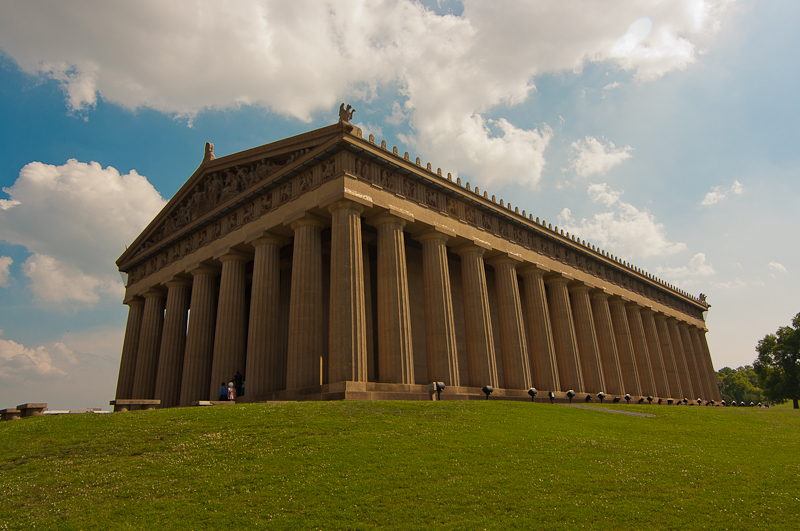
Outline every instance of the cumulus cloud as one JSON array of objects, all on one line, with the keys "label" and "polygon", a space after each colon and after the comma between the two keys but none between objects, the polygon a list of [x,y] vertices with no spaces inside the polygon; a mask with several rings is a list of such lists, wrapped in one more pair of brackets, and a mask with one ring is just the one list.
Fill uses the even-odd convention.
[{"label": "cumulus cloud", "polygon": [[742,195],[744,192],[744,187],[736,179],[730,188],[724,188],[721,186],[714,186],[711,191],[707,193],[701,203],[701,205],[707,206],[715,204],[726,199],[732,195]]},{"label": "cumulus cloud", "polygon": [[603,138],[599,139],[592,136],[586,136],[584,140],[572,141],[569,167],[580,177],[587,177],[593,175],[602,175],[632,156],[630,152],[632,148],[628,145],[617,149],[613,142]]},{"label": "cumulus cloud", "polygon": [[[8,287],[9,283],[10,272],[9,268],[13,261],[11,257],[4,256],[0,256],[0,287]],[[0,329],[0,334],[2,332]]]},{"label": "cumulus cloud", "polygon": [[35,162],[25,165],[12,187],[2,189],[11,199],[12,206],[0,211],[0,238],[12,244],[25,246],[32,255],[22,265],[23,273],[30,278],[33,291],[41,300],[54,302],[75,301],[92,304],[105,295],[121,296],[123,288],[116,271],[115,261],[125,248],[166,203],[146,178],[133,171],[124,176],[112,167],[102,168],[97,162],[85,163],[72,159],[61,167]]},{"label": "cumulus cloud", "polygon": [[46,347],[42,346],[35,349],[26,347],[13,341],[0,339],[0,381],[5,384],[15,381],[23,380],[30,381],[40,381],[68,377],[67,372],[57,366],[59,362],[69,364],[73,363],[75,355],[62,343],[55,343]]},{"label": "cumulus cloud", "polygon": [[656,270],[657,275],[668,282],[675,284],[688,285],[699,279],[714,276],[716,272],[711,264],[706,262],[706,257],[704,253],[698,253],[692,257],[687,265],[675,268],[663,267],[657,267]]},{"label": "cumulus cloud", "polygon": [[634,206],[621,200],[623,191],[615,191],[606,184],[591,184],[588,188],[588,194],[591,201],[606,207],[606,211],[595,215],[591,219],[583,218],[579,221],[575,220],[567,207],[558,215],[560,227],[604,249],[610,250],[623,259],[642,258],[671,255],[686,249],[685,243],[669,241],[663,224],[656,221],[653,215],[646,211],[641,211]]},{"label": "cumulus cloud", "polygon": [[146,107],[174,115],[191,117],[204,110],[255,104],[301,120],[309,120],[314,112],[332,110],[347,96],[372,100],[382,87],[399,87],[390,123],[408,122],[414,132],[406,138],[422,157],[450,171],[469,173],[483,182],[539,182],[545,150],[552,134],[546,124],[490,122],[483,117],[490,109],[522,103],[535,89],[533,79],[542,73],[579,70],[588,62],[610,62],[634,73],[639,80],[651,80],[695,61],[693,41],[716,28],[726,0],[674,0],[648,4],[646,20],[639,0],[606,3],[589,0],[520,2],[464,0],[462,15],[436,14],[419,2],[357,0],[346,2],[255,0],[220,1],[177,0],[167,3],[151,0],[134,3],[56,3],[20,2],[5,10],[0,21],[0,48],[27,72],[60,82],[70,109],[80,112],[94,107],[98,96],[131,109]]},{"label": "cumulus cloud", "polygon": [[[769,262],[768,266],[769,266],[770,270],[780,274],[784,274],[788,272],[787,271],[786,267],[779,263],[775,262]],[[772,278],[776,278],[776,274],[775,273],[771,273]]]}]

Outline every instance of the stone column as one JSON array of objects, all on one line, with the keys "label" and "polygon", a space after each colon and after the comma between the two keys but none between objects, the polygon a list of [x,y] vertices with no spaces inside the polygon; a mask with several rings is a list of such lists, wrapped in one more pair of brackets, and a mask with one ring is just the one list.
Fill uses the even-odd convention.
[{"label": "stone column", "polygon": [[219,272],[217,268],[201,265],[190,270],[193,277],[191,294],[190,311],[182,376],[180,406],[189,406],[193,402],[208,399],[208,387],[215,384],[211,379],[211,366],[213,358],[214,337],[216,318],[217,299],[216,288],[216,277]]},{"label": "stone column", "polygon": [[689,332],[689,325],[684,322],[680,322],[678,326],[684,351],[688,371],[694,393],[690,400],[700,398],[704,398],[704,389],[700,379],[700,375],[696,363],[696,358],[693,346]]},{"label": "stone column", "polygon": [[422,244],[423,252],[423,261],[426,351],[428,376],[431,381],[441,381],[447,386],[460,386],[456,341],[446,243],[450,236],[434,228],[416,237]]},{"label": "stone column", "polygon": [[324,225],[317,219],[307,216],[290,223],[295,232],[291,284],[288,338],[288,352],[286,389],[296,389],[322,385],[321,366],[324,346],[322,341],[323,329],[322,284],[321,231]]},{"label": "stone column", "polygon": [[670,336],[667,325],[667,315],[658,312],[655,316],[655,322],[660,345],[670,392],[670,397],[679,398],[683,396],[682,388],[680,384],[679,374]]},{"label": "stone column", "polygon": [[332,215],[329,340],[329,383],[346,381],[367,382],[366,334],[361,227],[361,216],[364,206],[346,199],[331,204],[328,208]]},{"label": "stone column", "polygon": [[567,285],[572,278],[561,274],[553,273],[545,276],[544,280],[548,288],[548,301],[561,389],[584,393],[585,388],[580,363],[579,353]]},{"label": "stone column", "polygon": [[222,267],[216,325],[210,387],[207,394],[212,400],[216,400],[220,382],[233,380],[236,372],[246,371],[247,333],[247,307],[245,265],[252,259],[250,255],[230,249],[214,257],[222,262]]},{"label": "stone column", "polygon": [[516,266],[521,260],[511,255],[502,255],[488,261],[494,268],[495,274],[501,343],[501,353],[503,365],[505,388],[528,390],[532,385],[529,358],[516,270]]},{"label": "stone column", "polygon": [[636,358],[626,310],[626,305],[629,301],[625,298],[617,296],[609,298],[609,307],[611,315],[614,332],[614,336],[618,351],[623,382],[625,388],[623,392],[638,396],[641,396],[642,392],[639,378],[639,374],[636,363]]},{"label": "stone column", "polygon": [[364,280],[365,314],[367,346],[367,375],[368,381],[375,382],[379,381],[375,347],[376,321],[374,314],[373,297],[372,276],[370,260],[370,244],[375,237],[371,234],[362,233],[362,248]]},{"label": "stone column", "polygon": [[145,302],[136,360],[136,369],[132,394],[134,399],[152,399],[154,395],[163,323],[165,304],[165,292],[160,289],[153,288],[143,294]]},{"label": "stone column", "polygon": [[656,396],[657,392],[654,379],[641,316],[642,307],[637,303],[631,302],[626,305],[626,309],[636,361],[642,396]]},{"label": "stone column", "polygon": [[289,321],[291,301],[292,271],[292,258],[287,258],[280,261],[280,269],[279,336],[279,352],[281,359],[281,363],[284,368],[280,375],[281,378],[279,388],[281,390],[287,389],[288,354],[289,336]]},{"label": "stone column", "polygon": [[543,276],[548,271],[536,265],[530,265],[518,269],[523,279],[523,287],[525,291],[526,311],[526,322],[529,359],[532,375],[532,383],[538,390],[557,391],[561,390],[550,318]]},{"label": "stone column", "polygon": [[600,359],[599,347],[591,307],[589,292],[592,287],[580,282],[571,282],[568,286],[578,348],[584,385],[584,391],[595,393],[606,390],[604,376]]},{"label": "stone column", "polygon": [[280,248],[288,243],[283,238],[267,233],[258,233],[254,239],[248,238],[246,243],[251,243],[255,248],[247,344],[246,365],[246,394],[256,396],[281,390],[286,371],[286,359],[281,349],[281,335],[279,330],[280,300]]},{"label": "stone column", "polygon": [[626,391],[623,381],[620,360],[614,334],[609,304],[609,293],[602,289],[592,291],[591,303],[596,335],[600,354],[606,393],[618,395],[624,395]]},{"label": "stone column", "polygon": [[696,396],[693,390],[690,374],[679,327],[679,321],[673,317],[667,319],[667,326],[670,336],[671,342],[675,356],[679,379],[683,398],[693,399]]},{"label": "stone column", "polygon": [[698,330],[700,342],[712,381],[713,400],[721,401],[722,399],[717,382],[716,372],[714,369],[712,358],[711,358],[706,335],[706,331],[702,329]]},{"label": "stone column", "polygon": [[179,406],[180,401],[180,392],[185,350],[191,281],[184,278],[173,278],[165,283],[168,290],[167,295],[162,337],[154,398],[161,400],[160,408]]},{"label": "stone column", "polygon": [[371,219],[370,223],[378,229],[377,291],[378,299],[378,356],[379,382],[414,384],[414,366],[412,342],[410,308],[408,291],[407,266],[403,229],[408,221],[390,212],[385,212]]},{"label": "stone column", "polygon": [[483,257],[486,248],[477,244],[467,244],[453,250],[461,257],[464,300],[465,322],[467,345],[467,353],[469,372],[469,385],[473,387],[482,387],[488,385],[498,388],[498,382],[492,328]]},{"label": "stone column", "polygon": [[667,398],[671,396],[658,335],[654,316],[655,312],[650,308],[645,308],[640,312],[641,316],[652,370],[656,393],[657,397]]},{"label": "stone column", "polygon": [[136,368],[136,360],[143,314],[144,310],[144,299],[140,297],[134,297],[124,303],[129,306],[129,311],[121,356],[119,373],[117,387],[115,397],[118,399],[129,399],[133,398],[132,394]]},{"label": "stone column", "polygon": [[713,387],[711,381],[711,375],[708,374],[707,364],[705,360],[705,355],[702,349],[698,335],[698,329],[693,326],[689,328],[689,336],[692,342],[698,372],[698,376],[703,390],[703,398],[706,400],[711,400],[714,398]]}]

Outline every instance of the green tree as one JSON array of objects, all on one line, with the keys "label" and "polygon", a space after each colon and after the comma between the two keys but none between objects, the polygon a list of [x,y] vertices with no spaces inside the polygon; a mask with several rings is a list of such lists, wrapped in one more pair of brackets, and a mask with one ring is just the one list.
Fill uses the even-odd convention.
[{"label": "green tree", "polygon": [[792,399],[794,409],[800,409],[800,312],[792,319],[792,327],[780,327],[775,334],[769,334],[759,341],[756,350],[759,356],[754,363],[754,370],[758,377],[759,384],[768,399],[778,402],[783,402]]},{"label": "green tree", "polygon": [[752,402],[760,402],[764,400],[764,396],[761,390],[758,386],[757,376],[752,366],[746,365],[735,369],[725,367],[719,370],[717,374],[717,380],[722,398],[728,402],[732,401],[749,403]]}]

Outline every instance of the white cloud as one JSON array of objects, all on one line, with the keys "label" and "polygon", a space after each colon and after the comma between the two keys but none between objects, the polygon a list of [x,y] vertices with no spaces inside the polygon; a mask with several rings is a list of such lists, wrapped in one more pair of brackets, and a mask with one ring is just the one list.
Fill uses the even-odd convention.
[{"label": "white cloud", "polygon": [[689,285],[701,278],[713,276],[716,272],[711,264],[706,262],[706,257],[704,253],[698,253],[690,259],[689,263],[685,266],[675,268],[663,267],[657,267],[656,272],[657,276],[673,284]]},{"label": "white cloud", "polygon": [[617,149],[612,141],[591,136],[586,136],[584,140],[577,140],[571,143],[570,168],[580,177],[586,177],[597,174],[602,175],[632,156],[629,152],[633,149],[628,145]]},{"label": "white cloud", "polygon": [[70,362],[74,357],[71,351],[62,343],[55,343],[46,347],[42,346],[35,349],[26,347],[13,341],[0,339],[0,382],[7,384],[13,381],[39,381],[56,378],[68,377],[67,372],[56,366],[58,362]]},{"label": "white cloud", "polygon": [[98,96],[128,108],[148,107],[173,115],[191,117],[204,110],[252,104],[307,121],[314,112],[334,110],[346,97],[374,98],[381,87],[401,87],[389,124],[408,120],[414,133],[406,138],[421,157],[449,171],[467,173],[484,183],[524,182],[537,184],[552,131],[544,124],[488,122],[483,115],[496,106],[512,106],[524,101],[535,88],[533,78],[543,73],[579,70],[588,62],[613,62],[645,81],[685,67],[696,59],[693,41],[716,29],[725,0],[677,0],[649,3],[644,14],[640,0],[613,2],[545,0],[534,2],[465,0],[462,16],[438,15],[416,2],[356,0],[345,2],[236,0],[203,3],[193,0],[164,2],[153,0],[131,3],[54,3],[20,2],[4,10],[0,23],[0,48],[25,71],[60,82],[71,110],[90,110]]},{"label": "white cloud", "polygon": [[646,258],[652,256],[667,256],[686,249],[686,243],[668,241],[663,223],[657,223],[653,215],[646,211],[641,211],[634,206],[619,199],[624,192],[610,189],[606,183],[592,184],[588,187],[588,195],[592,202],[604,205],[608,211],[594,215],[591,219],[583,218],[579,222],[571,217],[571,211],[565,208],[559,216],[559,224],[561,228],[585,240],[626,260],[634,258]]},{"label": "white cloud", "polygon": [[0,287],[8,287],[9,283],[10,272],[9,268],[13,261],[11,257],[4,256],[0,256]]},{"label": "white cloud", "polygon": [[[786,267],[779,263],[775,262],[769,262],[768,267],[773,271],[783,274],[787,273],[787,271]],[[772,278],[776,278],[776,274],[775,273],[771,273]]]},{"label": "white cloud", "polygon": [[362,130],[362,134],[364,138],[368,138],[370,134],[373,134],[376,141],[378,141],[383,138],[383,131],[381,127],[377,125],[370,123],[365,124],[362,122],[358,122],[353,124],[354,125]]},{"label": "white cloud", "polygon": [[55,302],[74,301],[91,304],[104,295],[120,296],[123,290],[114,262],[126,247],[166,203],[145,177],[133,171],[124,176],[112,167],[102,168],[96,161],[88,164],[71,159],[61,167],[33,162],[24,167],[12,187],[2,189],[13,199],[14,206],[0,211],[0,238],[12,244],[25,246],[32,255],[23,264],[23,272],[31,279],[33,292],[42,300]]},{"label": "white cloud", "polygon": [[603,91],[607,91],[612,90],[622,85],[620,83],[616,81],[615,82],[608,84],[603,87]]},{"label": "white cloud", "polygon": [[700,204],[705,206],[712,205],[726,199],[731,195],[742,195],[744,192],[744,186],[735,179],[730,188],[724,189],[720,186],[713,187],[711,191],[707,193]]}]

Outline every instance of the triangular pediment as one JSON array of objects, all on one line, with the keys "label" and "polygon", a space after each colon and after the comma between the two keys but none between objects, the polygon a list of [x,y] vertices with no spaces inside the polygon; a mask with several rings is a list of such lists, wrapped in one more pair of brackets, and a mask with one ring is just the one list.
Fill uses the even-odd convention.
[{"label": "triangular pediment", "polygon": [[119,258],[116,263],[122,270],[180,239],[184,235],[205,225],[212,219],[220,215],[287,174],[310,167],[333,155],[330,148],[354,129],[352,125],[340,123],[237,153],[218,158],[206,157],[199,167],[152,221]]}]

